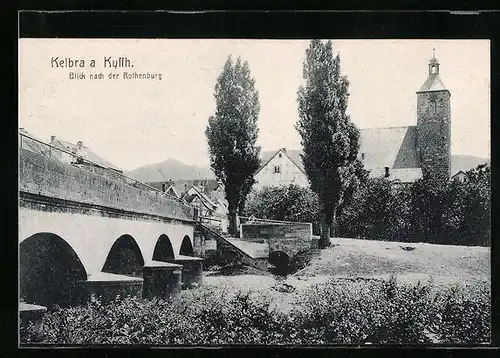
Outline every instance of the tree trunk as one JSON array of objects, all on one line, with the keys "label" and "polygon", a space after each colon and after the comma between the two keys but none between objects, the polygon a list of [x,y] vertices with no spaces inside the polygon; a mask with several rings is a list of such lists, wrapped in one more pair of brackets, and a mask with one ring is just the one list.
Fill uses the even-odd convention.
[{"label": "tree trunk", "polygon": [[237,237],[238,235],[238,217],[237,210],[231,210],[229,213],[229,226],[228,230],[230,235],[234,237]]},{"label": "tree trunk", "polygon": [[336,237],[337,231],[337,222],[336,215],[334,215],[332,221],[331,221],[329,230],[330,236],[328,237],[332,238]]},{"label": "tree trunk", "polygon": [[318,242],[318,248],[323,249],[329,246],[330,241],[329,239],[330,223],[326,215],[323,214],[322,218],[321,229],[321,234],[320,238]]}]

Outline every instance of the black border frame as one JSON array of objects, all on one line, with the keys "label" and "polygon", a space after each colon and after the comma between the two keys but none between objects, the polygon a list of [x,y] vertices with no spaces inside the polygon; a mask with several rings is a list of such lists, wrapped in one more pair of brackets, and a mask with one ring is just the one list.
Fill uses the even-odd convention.
[{"label": "black border frame", "polygon": [[[16,22],[19,21],[18,37],[77,38],[145,38],[149,37],[192,38],[267,38],[285,39],[334,38],[340,39],[353,38],[397,38],[401,39],[422,38],[456,39],[460,38],[491,39],[491,99],[500,98],[500,71],[498,67],[500,34],[496,26],[500,19],[500,13],[492,11],[464,14],[452,14],[448,11],[411,10],[423,5],[417,1],[406,1],[411,8],[406,11],[305,11],[303,5],[289,11],[279,10],[284,2],[277,1],[268,9],[277,11],[255,11],[263,8],[260,0],[255,7],[243,1],[238,1],[244,8],[239,10],[223,10],[225,1],[207,11],[198,11],[201,7],[186,5],[169,10],[152,12],[136,11],[118,12],[103,10],[94,11],[48,12],[24,11],[16,13]],[[328,354],[339,352],[343,354],[403,354],[414,353],[459,355],[464,354],[493,354],[493,350],[487,348],[401,347],[371,347],[353,348],[333,347],[333,353],[323,347],[299,347],[293,354]],[[499,246],[492,241],[491,253],[492,264],[492,346],[500,345],[500,315],[498,309],[500,302],[497,261]],[[210,354],[223,355],[240,349],[228,346],[220,349],[189,347],[189,354]],[[8,128],[2,132],[8,135],[8,148],[15,148],[17,121],[2,121]],[[6,201],[12,196],[13,212],[17,214],[17,177],[10,182],[3,176],[4,187],[13,184]],[[15,54],[14,89],[10,93],[14,97],[11,103],[17,114],[17,35],[14,40]],[[287,347],[256,347],[260,354],[284,355]],[[499,103],[491,100],[491,130],[494,134],[498,127],[493,119],[499,111]],[[59,8],[52,4],[41,7],[36,1],[24,1],[24,8],[37,7],[52,10]],[[73,6],[82,3],[77,9],[93,9],[96,2],[71,1]],[[496,166],[496,144],[491,141],[491,155],[493,171]],[[14,295],[14,304],[17,308],[17,279],[8,291]],[[168,348],[168,354],[188,353],[186,348]],[[496,217],[495,194],[492,190],[492,218]],[[13,332],[13,339],[3,340],[17,345],[17,329]],[[17,158],[12,150],[13,155],[7,159],[12,160],[17,174]],[[13,225],[13,235],[6,235],[5,239],[16,236],[17,225]],[[10,239],[13,246],[13,252],[17,253],[17,241]],[[135,9],[149,7],[136,1]],[[4,172],[12,170],[12,164],[4,166]],[[7,219],[9,223],[17,223],[17,217]],[[93,347],[79,347],[77,351],[81,352]],[[493,238],[497,229],[492,220]],[[475,10],[470,6],[465,6],[460,10]],[[118,3],[117,10],[124,10],[123,4]],[[383,6],[392,1],[385,1],[378,4]],[[364,8],[358,4],[352,10]],[[22,348],[23,354],[32,348]],[[66,7],[69,1],[61,1]],[[127,351],[119,350],[120,356]]]}]

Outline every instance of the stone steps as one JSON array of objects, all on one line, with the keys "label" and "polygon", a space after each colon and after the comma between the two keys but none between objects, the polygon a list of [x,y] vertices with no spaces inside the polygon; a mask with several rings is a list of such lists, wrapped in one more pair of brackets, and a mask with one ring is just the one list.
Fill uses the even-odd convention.
[{"label": "stone steps", "polygon": [[217,250],[220,251],[223,257],[227,255],[232,256],[241,261],[241,263],[254,267],[260,270],[267,270],[267,262],[269,253],[268,250],[268,245],[260,243],[254,243],[237,238],[225,237],[218,233],[203,225],[200,227],[204,232],[204,234],[217,241]]},{"label": "stone steps", "polygon": [[260,243],[248,241],[243,240],[234,238],[228,238],[228,241],[238,248],[243,251],[252,258],[256,259],[259,258],[269,258],[269,247],[267,243]]}]

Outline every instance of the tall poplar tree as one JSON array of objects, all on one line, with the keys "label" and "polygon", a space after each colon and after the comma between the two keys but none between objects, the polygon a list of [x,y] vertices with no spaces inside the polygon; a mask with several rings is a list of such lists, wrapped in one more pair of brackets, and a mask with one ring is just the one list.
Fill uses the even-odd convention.
[{"label": "tall poplar tree", "polygon": [[256,142],[258,134],[257,122],[260,109],[258,94],[255,88],[255,80],[251,77],[248,63],[238,58],[234,66],[230,55],[217,81],[214,94],[216,102],[215,115],[209,118],[209,123],[205,132],[209,148],[211,167],[217,177],[224,185],[226,198],[228,202],[229,220],[229,233],[237,235],[237,215],[242,212],[248,194],[255,181],[254,177],[260,165],[260,147],[256,146]]},{"label": "tall poplar tree", "polygon": [[299,122],[295,125],[302,139],[303,152],[302,159],[307,176],[311,185],[311,189],[318,194],[321,210],[321,237],[319,241],[320,249],[329,245],[329,234],[335,235],[336,219],[345,202],[350,199],[352,188],[356,186],[359,181],[359,175],[363,170],[357,157],[359,148],[359,131],[346,113],[349,95],[348,90],[349,82],[345,76],[341,76],[339,55],[334,56],[331,41],[323,43],[319,40],[312,40],[306,52],[306,57],[303,68],[303,77],[305,84],[298,89]]}]

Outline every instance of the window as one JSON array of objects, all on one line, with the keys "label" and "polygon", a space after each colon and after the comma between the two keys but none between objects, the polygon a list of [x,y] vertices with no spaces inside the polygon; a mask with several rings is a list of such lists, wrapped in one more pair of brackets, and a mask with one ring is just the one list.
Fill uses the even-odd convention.
[{"label": "window", "polygon": [[282,158],[282,153],[280,153],[278,154],[279,158]]},{"label": "window", "polygon": [[280,173],[280,167],[279,166],[275,166],[274,168],[274,172],[275,174]]},{"label": "window", "polygon": [[365,153],[362,153],[361,156],[362,160],[366,159],[365,158]]}]

